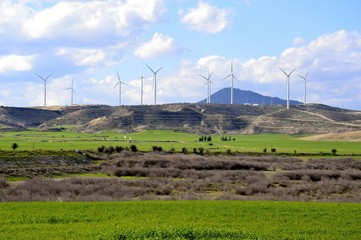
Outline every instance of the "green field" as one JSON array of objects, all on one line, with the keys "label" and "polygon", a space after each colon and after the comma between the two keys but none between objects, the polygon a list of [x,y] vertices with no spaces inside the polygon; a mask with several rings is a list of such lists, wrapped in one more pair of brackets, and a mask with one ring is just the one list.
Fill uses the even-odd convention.
[{"label": "green field", "polygon": [[[269,153],[271,148],[275,148],[278,153],[321,153],[330,153],[332,149],[337,149],[337,154],[361,154],[361,142],[312,141],[300,140],[300,136],[269,134],[241,135],[231,135],[232,141],[221,141],[221,135],[212,135],[212,142],[198,142],[200,135],[182,133],[164,130],[149,130],[147,131],[127,134],[112,132],[90,133],[82,133],[73,131],[51,132],[31,131],[9,132],[4,132],[0,133],[0,150],[11,150],[12,143],[17,143],[19,146],[18,150],[31,150],[35,149],[48,150],[75,150],[96,149],[100,146],[121,146],[126,147],[134,144],[142,151],[149,151],[154,146],[160,146],[165,150],[169,150],[173,148],[178,152],[184,147],[190,151],[194,148],[203,148],[212,151],[225,151],[229,149],[233,152],[262,152],[265,147]],[[229,137],[229,135],[224,136]]]},{"label": "green field", "polygon": [[145,202],[88,203],[0,203],[0,239],[7,239],[360,239],[361,204],[333,203],[266,202],[214,201],[149,201]]}]

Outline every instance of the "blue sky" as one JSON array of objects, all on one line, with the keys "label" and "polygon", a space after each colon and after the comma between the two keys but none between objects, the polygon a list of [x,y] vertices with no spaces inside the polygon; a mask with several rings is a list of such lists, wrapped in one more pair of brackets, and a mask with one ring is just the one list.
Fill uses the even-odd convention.
[{"label": "blue sky", "polygon": [[[69,87],[74,77],[74,104],[97,104],[118,105],[118,88],[114,88],[117,82],[117,69],[121,79],[129,85],[122,85],[122,103],[126,105],[140,104],[140,73],[151,80],[152,75],[145,63],[155,69],[163,68],[158,74],[157,103],[196,102],[205,98],[207,91],[204,80],[200,76],[212,71],[213,92],[230,86],[230,80],[221,81],[229,74],[232,60],[235,75],[239,80],[234,86],[244,90],[251,90],[265,95],[286,98],[286,80],[279,67],[287,71],[296,70],[291,77],[291,98],[303,102],[304,90],[304,80],[297,76],[309,73],[307,81],[308,102],[361,110],[361,8],[361,2],[357,0],[312,0],[297,1],[293,0],[230,0],[224,1],[208,0],[104,0],[100,1],[2,0],[0,4],[2,10],[0,21],[0,105],[11,106],[42,106],[44,101],[43,82],[35,73],[45,77],[52,73],[47,82],[47,105],[70,105],[70,91],[63,90]],[[153,104],[152,80],[144,82],[144,104]]]}]

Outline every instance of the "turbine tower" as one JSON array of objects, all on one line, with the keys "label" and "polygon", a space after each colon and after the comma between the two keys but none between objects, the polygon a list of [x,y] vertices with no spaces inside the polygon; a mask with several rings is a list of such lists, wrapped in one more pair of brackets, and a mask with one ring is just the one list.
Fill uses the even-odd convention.
[{"label": "turbine tower", "polygon": [[71,96],[71,105],[73,105],[73,95],[75,94],[74,87],[74,78],[73,76],[72,82],[70,87],[63,89],[66,90],[70,90]]},{"label": "turbine tower", "polygon": [[302,78],[303,80],[304,78],[304,105],[306,105],[306,100],[307,94],[306,96],[307,90],[307,77],[309,73],[308,71],[307,74],[304,76],[298,74],[298,76]]},{"label": "turbine tower", "polygon": [[121,81],[119,75],[118,70],[117,72],[117,77],[118,81],[116,85],[115,84],[114,88],[118,86],[119,84],[119,106],[121,106],[121,99],[122,85],[123,84],[127,85],[127,84]]},{"label": "turbine tower", "polygon": [[208,76],[206,77],[202,75],[198,75],[201,77],[205,79],[206,81],[206,82],[203,86],[207,85],[207,104],[210,104],[211,102],[211,84],[213,84],[214,86],[214,84],[210,79],[213,73],[214,72],[210,73],[209,72],[208,70]]},{"label": "turbine tower", "polygon": [[233,73],[233,59],[231,62],[231,73],[223,79],[221,80],[224,80],[230,77],[231,77],[231,97],[230,104],[233,104],[234,102],[234,80],[235,78],[238,82],[239,81],[235,76]]},{"label": "turbine tower", "polygon": [[290,78],[291,74],[295,71],[295,69],[293,70],[288,74],[280,67],[278,68],[286,75],[287,79],[286,78],[287,92],[287,109],[289,109],[290,91]]},{"label": "turbine tower", "polygon": [[153,89],[154,93],[153,98],[153,104],[156,105],[156,101],[157,97],[156,99],[157,85],[157,74],[163,67],[160,68],[156,71],[154,71],[151,67],[146,64],[146,65],[153,74]]},{"label": "turbine tower", "polygon": [[52,74],[49,75],[45,78],[36,73],[34,74],[36,75],[41,79],[44,81],[44,107],[46,107],[46,93],[47,89],[46,87],[46,83],[48,79]]}]

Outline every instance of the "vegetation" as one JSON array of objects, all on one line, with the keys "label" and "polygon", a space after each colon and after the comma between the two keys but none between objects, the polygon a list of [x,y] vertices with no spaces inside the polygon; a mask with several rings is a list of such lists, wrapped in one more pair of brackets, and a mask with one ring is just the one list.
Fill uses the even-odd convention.
[{"label": "vegetation", "polygon": [[19,157],[0,160],[0,173],[8,182],[12,179],[21,177],[27,179],[16,184],[8,184],[3,181],[0,193],[0,201],[104,201],[164,199],[170,200],[181,199],[200,199],[209,200],[223,199],[246,200],[273,200],[361,202],[361,161],[349,158],[329,159],[310,159],[304,160],[300,158],[265,156],[254,157],[246,156],[234,156],[232,152],[227,156],[221,156],[186,154],[176,154],[164,152],[154,152],[146,154],[125,150],[121,153],[96,155],[96,152],[80,152],[62,156],[40,156],[26,157],[27,161],[22,161]]},{"label": "vegetation", "polygon": [[332,239],[360,239],[361,233],[359,226],[361,219],[359,214],[361,209],[359,204],[329,203],[266,202],[260,201],[252,202],[238,201],[150,201],[136,202],[88,203],[45,203],[0,203],[0,231],[3,239],[139,239]]},{"label": "vegetation", "polygon": [[[233,152],[258,153],[262,153],[265,148],[271,149],[275,148],[279,154],[283,153],[294,154],[295,152],[300,155],[315,154],[327,156],[332,154],[331,149],[337,149],[337,154],[342,155],[346,154],[350,155],[355,154],[361,154],[361,142],[355,142],[320,141],[300,140],[301,136],[269,134],[247,135],[227,136],[223,136],[227,141],[222,140],[222,136],[205,136],[207,141],[211,137],[211,142],[205,141],[198,141],[198,135],[162,130],[149,130],[141,132],[127,134],[112,132],[88,133],[69,131],[65,131],[53,132],[30,131],[12,132],[4,132],[0,133],[0,150],[12,150],[11,144],[15,142],[20,145],[22,150],[26,151],[31,150],[84,150],[93,149],[102,152],[109,146],[127,148],[132,144],[136,145],[138,151],[149,151],[154,146],[162,147],[163,150],[168,150],[174,148],[177,152],[181,152],[183,147],[188,149],[203,148],[212,152],[226,152],[227,148]],[[127,139],[132,139],[131,144]]]}]

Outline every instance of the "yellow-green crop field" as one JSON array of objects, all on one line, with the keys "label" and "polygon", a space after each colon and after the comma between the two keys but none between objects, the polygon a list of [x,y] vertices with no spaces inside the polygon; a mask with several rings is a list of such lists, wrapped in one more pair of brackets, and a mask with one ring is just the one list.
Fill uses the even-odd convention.
[{"label": "yellow-green crop field", "polygon": [[361,154],[361,142],[323,141],[312,141],[300,140],[301,136],[270,134],[240,135],[224,135],[223,137],[231,138],[231,141],[221,141],[222,135],[211,135],[213,141],[199,141],[199,135],[162,130],[150,130],[129,134],[113,132],[85,133],[72,131],[52,132],[33,131],[3,132],[0,133],[0,150],[11,150],[12,143],[16,143],[20,146],[17,150],[76,150],[96,149],[101,146],[119,146],[128,147],[132,144],[136,145],[139,150],[144,151],[149,151],[154,146],[161,146],[165,151],[174,148],[179,153],[184,146],[190,152],[194,148],[203,148],[206,150],[223,152],[227,150],[242,152],[262,152],[266,148],[269,153],[271,148],[275,148],[278,153],[306,153],[304,154],[331,153],[331,149],[336,149],[338,154]]},{"label": "yellow-green crop field", "polygon": [[76,203],[43,202],[23,203],[0,203],[0,239],[128,239],[329,239],[361,239],[361,205],[345,203],[302,203],[298,202],[234,201],[146,201],[142,202]]}]

